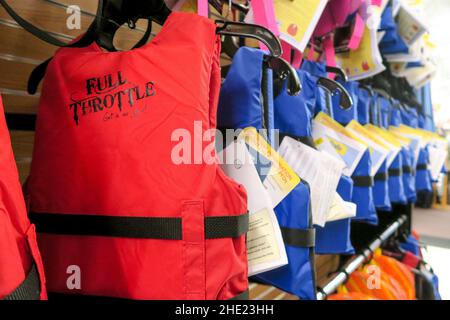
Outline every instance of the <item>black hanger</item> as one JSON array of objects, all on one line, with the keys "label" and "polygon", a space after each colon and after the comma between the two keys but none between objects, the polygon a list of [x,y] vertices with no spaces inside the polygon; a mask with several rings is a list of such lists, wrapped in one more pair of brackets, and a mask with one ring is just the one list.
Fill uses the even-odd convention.
[{"label": "black hanger", "polygon": [[348,77],[344,70],[338,67],[327,66],[325,67],[326,71],[326,72],[335,74],[342,78],[345,81],[343,82],[348,82]]},{"label": "black hanger", "polygon": [[278,38],[268,29],[259,25],[253,24],[249,24],[241,22],[228,21],[220,20],[216,20],[215,22],[217,26],[216,33],[220,35],[227,36],[234,36],[246,38],[252,38],[257,40],[265,44],[273,57],[279,57],[282,55],[282,51],[281,44]]},{"label": "black hanger", "polygon": [[[287,78],[287,91],[289,95],[294,96],[299,94],[302,90],[302,86],[298,75],[295,69],[286,61],[280,57],[266,56],[265,55],[264,60],[270,68],[274,71],[274,74],[277,78],[274,80],[274,84],[277,80],[283,83]],[[276,96],[279,94],[275,91],[274,95]]]},{"label": "black hanger", "polygon": [[[163,0],[99,0],[99,8],[95,19],[84,36],[74,43],[69,45],[71,47],[83,47],[95,42],[110,51],[115,51],[112,41],[116,32],[124,22],[128,24],[130,28],[134,28],[137,20],[143,18],[148,20],[148,29],[144,36],[135,47],[146,43],[150,34],[152,20],[160,24],[164,23],[171,12]],[[277,37],[269,30],[261,26],[236,22],[218,20],[216,32],[221,35],[228,36],[234,36],[252,38],[259,40],[267,46],[272,56],[277,57],[281,56],[282,52],[281,45]],[[35,93],[39,84],[43,77],[49,61],[47,60],[33,71],[30,77],[28,85],[28,89],[31,94]]]},{"label": "black hanger", "polygon": [[317,82],[318,85],[324,88],[325,88],[333,95],[338,92],[340,95],[340,104],[339,104],[342,109],[346,110],[352,107],[353,105],[353,101],[350,95],[346,89],[339,83],[331,79],[324,77],[320,77]]}]

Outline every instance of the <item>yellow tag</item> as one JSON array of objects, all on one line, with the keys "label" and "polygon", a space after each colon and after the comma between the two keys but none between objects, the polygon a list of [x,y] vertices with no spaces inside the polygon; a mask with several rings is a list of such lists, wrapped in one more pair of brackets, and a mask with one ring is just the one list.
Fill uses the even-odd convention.
[{"label": "yellow tag", "polygon": [[284,193],[288,193],[294,189],[301,181],[301,179],[287,163],[267,142],[257,131],[253,126],[248,128],[244,129],[240,135],[244,138],[244,141],[258,152],[271,161],[272,165],[266,179],[272,179]]},{"label": "yellow tag", "polygon": [[408,138],[403,136],[394,130],[393,131],[391,126],[388,131],[398,140],[402,143],[402,145],[406,147],[407,146],[411,144],[412,140]]},{"label": "yellow tag", "polygon": [[364,136],[371,140],[377,144],[381,147],[386,150],[389,150],[389,147],[380,139],[372,132],[363,126],[359,123],[354,120],[349,123],[347,127]]},{"label": "yellow tag", "polygon": [[300,47],[299,50],[304,51],[304,50],[311,35],[312,30],[311,28],[318,22],[314,20],[319,18],[323,11],[327,2],[322,0],[304,0],[300,1],[284,0],[273,0],[273,5],[277,22],[278,28],[283,37],[294,40]]},{"label": "yellow tag", "polygon": [[336,140],[328,136],[328,139],[330,142],[334,147],[338,153],[339,155],[344,156],[346,155],[348,148],[348,147]]},{"label": "yellow tag", "polygon": [[320,146],[324,141],[323,138],[320,138],[314,141],[314,142],[316,146]]},{"label": "yellow tag", "polygon": [[365,146],[366,147],[368,147],[366,143],[362,141],[357,137],[350,132],[344,127],[333,119],[328,115],[322,112],[321,112],[316,116],[315,120],[319,123],[337,132],[342,134],[351,139]]},{"label": "yellow tag", "polygon": [[375,126],[371,124],[367,124],[366,127],[369,130],[377,134],[390,143],[395,146],[399,148],[402,148],[402,144],[397,140],[395,136],[393,136],[390,132],[386,130]]}]

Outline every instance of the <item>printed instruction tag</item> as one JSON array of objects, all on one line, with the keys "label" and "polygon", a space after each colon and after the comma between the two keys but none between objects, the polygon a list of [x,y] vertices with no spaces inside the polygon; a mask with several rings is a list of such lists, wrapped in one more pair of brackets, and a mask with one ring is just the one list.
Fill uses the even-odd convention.
[{"label": "printed instruction tag", "polygon": [[371,155],[372,164],[371,169],[371,176],[374,177],[381,167],[383,163],[389,155],[389,148],[371,132],[365,128],[360,124],[354,120],[346,126],[347,129],[361,140],[365,142],[369,146],[369,150]]},{"label": "printed instruction tag", "polygon": [[316,150],[291,138],[286,137],[283,141],[279,149],[279,153],[303,180],[307,181],[310,187],[311,193],[311,204],[312,208],[313,224],[324,227],[326,225],[328,212],[333,202],[333,197],[335,193],[345,165],[343,161],[325,153]]},{"label": "printed instruction tag", "polygon": [[256,158],[255,161],[257,164],[258,171],[264,186],[268,192],[274,208],[301,182],[300,178],[295,172],[287,163],[267,142],[257,131],[255,128],[246,128],[241,133],[237,139],[243,139],[248,146],[251,154]]},{"label": "printed instruction tag", "polygon": [[[343,172],[346,176],[352,176],[356,168],[368,147],[364,143],[351,133],[344,127],[327,115],[323,113],[319,113],[317,117],[313,121],[312,135],[317,148],[328,153],[333,156],[337,154],[339,158],[343,160],[346,165],[346,167]],[[334,151],[330,151],[329,145],[333,145]]]},{"label": "printed instruction tag", "polygon": [[328,222],[336,221],[344,219],[352,218],[356,216],[357,209],[357,205],[355,203],[344,201],[340,195],[336,192],[333,198],[332,204],[328,212],[327,221]]},{"label": "printed instruction tag", "polygon": [[412,131],[407,131],[400,127],[390,127],[389,130],[397,135],[398,135],[402,136],[411,140],[410,146],[409,147],[412,152],[414,157],[413,162],[414,169],[417,165],[420,153],[421,148],[423,148],[427,145],[422,142],[422,137],[418,134],[417,134]]},{"label": "printed instruction tag", "polygon": [[223,164],[220,166],[227,176],[244,186],[247,192],[249,216],[249,230],[247,234],[247,250],[249,266],[249,276],[271,270],[282,266],[288,263],[287,257],[280,229],[269,194],[263,185],[251,155],[243,139],[238,139],[218,154]]},{"label": "printed instruction tag", "polygon": [[280,33],[281,31],[280,38],[285,41],[303,53],[314,31],[327,4],[328,0],[304,0],[300,1],[284,0],[274,0],[274,7],[276,18]]},{"label": "printed instruction tag", "polygon": [[385,145],[389,147],[389,153],[386,160],[386,164],[388,168],[390,167],[401,150],[401,145],[390,137],[386,135],[384,131],[380,128],[371,124],[368,124],[364,126],[368,130],[377,135],[378,139],[382,140]]}]

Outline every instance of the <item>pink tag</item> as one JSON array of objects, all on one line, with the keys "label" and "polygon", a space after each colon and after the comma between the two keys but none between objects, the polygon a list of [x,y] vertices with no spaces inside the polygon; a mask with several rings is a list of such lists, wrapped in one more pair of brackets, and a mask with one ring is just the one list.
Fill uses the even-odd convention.
[{"label": "pink tag", "polygon": [[252,0],[251,3],[253,11],[254,18],[255,24],[257,24],[265,27],[272,31],[277,37],[280,34],[276,20],[274,10],[273,1],[261,0]]},{"label": "pink tag", "polygon": [[[326,62],[327,66],[334,67],[336,67],[335,51],[333,37],[329,36],[323,39],[323,45]],[[335,74],[329,73],[328,76],[330,79],[334,79],[336,76]]]},{"label": "pink tag", "polygon": [[356,50],[358,49],[364,34],[365,26],[364,21],[361,16],[357,13],[355,17],[355,21],[354,30],[351,38],[348,45],[348,48],[352,50]]},{"label": "pink tag", "polygon": [[209,13],[209,7],[208,0],[197,0],[197,10],[199,15],[201,16],[208,17]]}]

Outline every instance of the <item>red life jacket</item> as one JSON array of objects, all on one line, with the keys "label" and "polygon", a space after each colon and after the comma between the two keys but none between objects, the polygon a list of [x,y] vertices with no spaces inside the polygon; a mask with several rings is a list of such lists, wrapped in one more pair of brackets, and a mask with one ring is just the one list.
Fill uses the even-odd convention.
[{"label": "red life jacket", "polygon": [[0,300],[33,300],[46,299],[45,281],[42,262],[37,245],[34,225],[31,225],[27,217],[27,212],[11,145],[10,138],[4,115],[2,100],[0,95]]},{"label": "red life jacket", "polygon": [[[194,14],[173,12],[169,17],[161,31],[151,42],[140,48],[125,52],[105,53],[96,43],[84,48],[60,48],[48,66],[39,106],[33,162],[27,187],[30,204],[30,216],[36,224],[46,273],[49,292],[134,299],[228,299],[244,294],[248,287],[245,236],[248,224],[246,189],[226,177],[215,160],[214,135],[202,142],[201,134],[216,127],[217,100],[220,87],[220,39],[216,34],[216,26],[212,21]],[[193,138],[200,134],[200,138],[191,142],[192,164],[176,164],[171,156],[182,139],[178,136],[172,141],[177,129]],[[198,161],[199,152],[213,155],[213,162]]]}]

